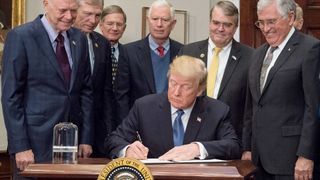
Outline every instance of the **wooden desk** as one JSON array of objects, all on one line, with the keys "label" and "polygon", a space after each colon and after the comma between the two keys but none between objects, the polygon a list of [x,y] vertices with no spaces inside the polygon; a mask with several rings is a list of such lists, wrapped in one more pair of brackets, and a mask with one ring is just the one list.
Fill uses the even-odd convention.
[{"label": "wooden desk", "polygon": [[[249,161],[244,161],[236,160],[231,162],[221,163],[191,164],[153,164],[147,165],[155,179],[172,180],[184,180],[193,179],[202,180],[207,179],[222,180],[234,180],[247,179],[252,173],[256,169],[254,165]],[[100,172],[109,161],[108,159],[80,159],[78,164],[32,164],[27,167],[21,174],[26,177],[36,177],[44,179],[90,179],[97,179]]]}]

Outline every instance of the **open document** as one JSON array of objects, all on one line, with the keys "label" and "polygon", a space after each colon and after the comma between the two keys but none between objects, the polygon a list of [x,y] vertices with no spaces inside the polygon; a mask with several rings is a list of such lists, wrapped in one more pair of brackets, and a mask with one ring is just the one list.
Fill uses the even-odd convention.
[{"label": "open document", "polygon": [[212,163],[227,162],[226,160],[214,159],[206,159],[202,160],[196,159],[192,160],[176,161],[168,161],[160,160],[156,158],[151,158],[144,160],[139,160],[145,164],[162,164],[179,163],[187,163],[185,164],[190,163]]}]

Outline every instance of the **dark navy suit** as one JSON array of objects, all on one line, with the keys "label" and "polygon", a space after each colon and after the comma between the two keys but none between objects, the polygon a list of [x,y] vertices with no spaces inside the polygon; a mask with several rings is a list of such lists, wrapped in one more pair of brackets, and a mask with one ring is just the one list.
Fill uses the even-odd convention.
[{"label": "dark navy suit", "polygon": [[58,64],[54,50],[52,46],[48,35],[39,17],[31,22],[23,25],[12,30],[8,33],[4,49],[3,60],[2,85],[2,101],[3,111],[8,137],[8,147],[9,153],[13,155],[19,152],[31,149],[35,156],[35,163],[51,161],[52,151],[52,147],[53,127],[60,122],[69,120],[76,124],[79,128],[79,144],[92,144],[93,140],[92,129],[92,91],[90,77],[90,66],[89,62],[87,42],[86,38],[79,30],[72,28],[67,31],[69,39],[73,64],[72,69],[71,80],[69,88],[65,86],[62,72]]},{"label": "dark navy suit", "polygon": [[100,34],[96,32],[91,32],[90,36],[92,43],[94,55],[94,64],[93,71],[91,76],[92,80],[93,94],[93,105],[94,129],[94,134],[93,157],[106,157],[106,153],[104,149],[103,143],[105,139],[113,129],[113,117],[112,102],[114,102],[114,98],[113,94],[112,85],[111,49],[109,41]]},{"label": "dark navy suit", "polygon": [[[107,140],[105,145],[109,153],[109,156],[113,158],[117,156],[118,152],[126,146],[137,140],[136,130],[140,133],[141,138],[144,145],[149,148],[148,158],[156,158],[162,155],[174,147],[171,114],[171,107],[167,97],[167,93],[163,93],[161,94],[154,94],[148,95],[137,100],[130,111],[128,115]],[[202,143],[208,152],[208,158],[231,159],[235,159],[240,158],[241,152],[240,143],[230,122],[230,114],[229,107],[220,101],[204,96],[201,97],[198,97],[192,110],[185,132],[183,144],[188,144],[195,141]]]},{"label": "dark navy suit", "polygon": [[[119,63],[116,81],[116,90],[115,94],[117,102],[118,110],[118,120],[121,121],[127,115],[135,100],[146,95],[156,93],[156,89],[153,70],[150,51],[151,51],[149,44],[148,37],[144,38],[144,39],[134,42],[128,44],[124,46],[125,53],[124,54],[124,58],[119,59]],[[180,43],[170,39],[170,63],[175,58],[182,45]]]},{"label": "dark navy suit", "polygon": [[[227,63],[222,80],[220,88],[218,94],[217,99],[222,101],[227,104],[230,108],[231,118],[231,122],[234,127],[237,134],[240,139],[242,138],[243,119],[246,96],[247,80],[248,71],[250,64],[250,60],[253,50],[252,48],[245,45],[239,43],[233,40],[230,53],[228,59],[226,59]],[[203,60],[207,65],[208,43],[208,39],[205,40],[189,44],[181,48],[179,55],[189,55]]]}]

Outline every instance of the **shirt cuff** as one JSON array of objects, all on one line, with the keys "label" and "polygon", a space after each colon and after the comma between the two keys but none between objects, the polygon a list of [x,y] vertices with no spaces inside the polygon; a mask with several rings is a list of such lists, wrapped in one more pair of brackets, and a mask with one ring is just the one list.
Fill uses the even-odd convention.
[{"label": "shirt cuff", "polygon": [[125,146],[124,148],[120,150],[117,156],[119,158],[125,157],[127,149],[128,149],[130,145]]},{"label": "shirt cuff", "polygon": [[199,142],[193,142],[196,143],[198,145],[200,153],[200,156],[196,158],[199,158],[201,160],[205,159],[208,155],[208,153],[203,144]]}]

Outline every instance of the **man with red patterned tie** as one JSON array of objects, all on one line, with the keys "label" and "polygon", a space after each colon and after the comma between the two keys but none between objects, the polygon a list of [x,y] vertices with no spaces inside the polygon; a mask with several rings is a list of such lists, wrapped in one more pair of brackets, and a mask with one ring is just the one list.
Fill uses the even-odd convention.
[{"label": "man with red patterned tie", "polygon": [[176,20],[174,16],[174,10],[170,3],[165,0],[155,0],[152,4],[148,12],[147,22],[149,26],[150,33],[145,39],[130,43],[124,46],[125,51],[124,58],[119,59],[119,64],[115,86],[116,88],[115,93],[118,107],[117,110],[119,123],[127,115],[135,100],[148,94],[167,92],[167,77],[166,77],[169,65],[178,52],[182,45],[182,44],[169,38],[169,36],[176,23]]}]

